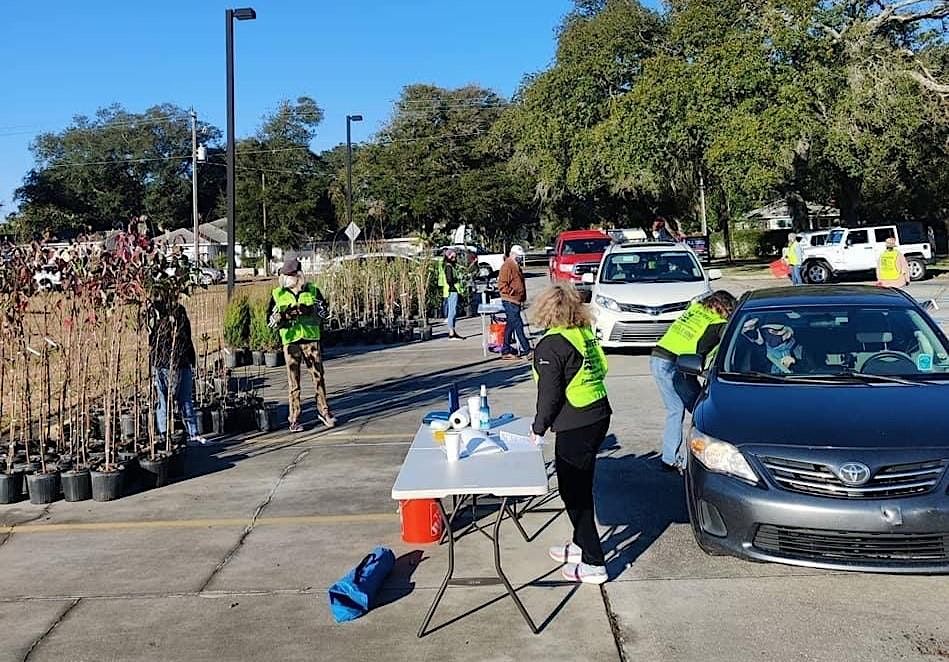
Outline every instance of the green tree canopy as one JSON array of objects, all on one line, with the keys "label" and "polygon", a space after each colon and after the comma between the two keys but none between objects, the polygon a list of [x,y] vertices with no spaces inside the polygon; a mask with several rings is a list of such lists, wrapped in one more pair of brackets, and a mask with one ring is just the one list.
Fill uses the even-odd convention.
[{"label": "green tree canopy", "polygon": [[[20,206],[14,220],[26,231],[34,234],[48,228],[55,230],[98,230],[124,226],[131,217],[146,214],[155,227],[174,228],[191,224],[191,128],[187,111],[170,104],[160,104],[140,113],[132,113],[117,105],[101,108],[93,117],[77,116],[63,132],[40,134],[31,145],[36,164],[14,195]],[[222,178],[212,175],[199,181],[200,212],[209,212],[222,184]],[[205,123],[198,123],[199,142],[213,145],[221,138],[218,129]]]}]

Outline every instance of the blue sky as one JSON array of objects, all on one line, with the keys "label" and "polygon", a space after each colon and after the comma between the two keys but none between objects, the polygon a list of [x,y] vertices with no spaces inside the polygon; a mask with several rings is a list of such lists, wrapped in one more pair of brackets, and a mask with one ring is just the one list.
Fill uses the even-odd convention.
[{"label": "blue sky", "polygon": [[[524,74],[544,69],[553,59],[556,27],[573,4],[568,0],[246,0],[258,13],[257,21],[236,23],[237,81],[237,135],[252,133],[261,116],[280,100],[309,94],[325,109],[326,117],[313,147],[320,149],[345,141],[345,114],[362,113],[367,121],[354,127],[354,141],[367,139],[385,121],[402,86],[416,81],[452,87],[476,82],[509,96]],[[163,101],[196,108],[201,117],[223,129],[225,120],[224,4],[203,0],[123,0],[35,0],[4,3],[0,32],[0,60],[4,68],[0,109],[0,197],[5,213],[11,209],[13,192],[33,162],[27,146],[38,132],[63,129],[75,114],[92,114],[98,107],[118,101],[134,112]]]}]

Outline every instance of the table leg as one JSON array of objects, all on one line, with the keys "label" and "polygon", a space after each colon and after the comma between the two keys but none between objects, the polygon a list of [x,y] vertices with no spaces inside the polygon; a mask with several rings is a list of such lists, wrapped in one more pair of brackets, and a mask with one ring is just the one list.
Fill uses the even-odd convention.
[{"label": "table leg", "polygon": [[[498,576],[504,584],[508,593],[512,599],[533,633],[538,634],[539,632],[523,604],[517,595],[502,569],[500,554],[500,529],[504,514],[508,510],[508,499],[506,496],[502,501],[495,524],[493,534],[495,565]],[[517,518],[513,518],[516,523]]]},{"label": "table leg", "polygon": [[486,321],[487,317],[484,313],[481,314],[482,336],[482,341],[483,357],[487,357],[488,352],[487,329],[487,325]]},{"label": "table leg", "polygon": [[423,637],[453,575],[454,565],[454,535],[451,529],[451,522],[444,509],[440,499],[438,500],[439,508],[448,536],[448,569],[441,585],[418,631],[417,635],[418,639]]},{"label": "table leg", "polygon": [[[507,512],[525,541],[529,543],[531,540],[520,521],[520,517],[517,513],[516,506],[516,501],[510,505],[506,506]],[[506,502],[507,498],[503,501]]]}]

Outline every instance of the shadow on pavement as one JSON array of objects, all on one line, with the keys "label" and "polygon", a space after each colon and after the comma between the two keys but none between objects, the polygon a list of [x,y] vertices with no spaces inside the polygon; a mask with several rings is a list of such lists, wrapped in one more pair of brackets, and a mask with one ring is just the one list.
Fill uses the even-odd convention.
[{"label": "shadow on pavement", "polygon": [[[663,534],[670,525],[689,522],[681,474],[661,471],[658,452],[643,455],[627,454],[615,454],[598,457],[594,487],[597,519],[604,532],[602,541],[610,576],[615,577],[622,573],[628,565],[636,560]],[[603,450],[620,450],[618,444],[612,447],[604,445]]]},{"label": "shadow on pavement", "polygon": [[412,576],[420,564],[427,559],[424,555],[422,550],[414,550],[398,557],[393,568],[379,592],[378,600],[373,608],[377,609],[393,603],[411,594],[415,587]]}]

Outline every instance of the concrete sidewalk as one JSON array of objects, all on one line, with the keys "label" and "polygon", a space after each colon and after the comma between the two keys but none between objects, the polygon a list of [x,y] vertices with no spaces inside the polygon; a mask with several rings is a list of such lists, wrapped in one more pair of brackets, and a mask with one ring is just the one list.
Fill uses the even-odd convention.
[{"label": "concrete sidewalk", "polygon": [[[433,622],[434,632],[420,641],[414,635],[445,570],[446,548],[401,543],[396,506],[388,494],[423,412],[444,406],[446,384],[455,381],[466,395],[487,383],[494,410],[532,414],[535,394],[527,363],[481,358],[478,320],[464,320],[459,329],[470,338],[458,342],[441,337],[424,344],[333,351],[326,368],[332,403],[342,423],[336,430],[253,435],[192,453],[185,480],[111,503],[56,503],[46,508],[24,504],[0,508],[0,618],[6,627],[0,660],[512,660],[932,660],[949,655],[949,584],[942,578],[854,575],[749,563],[704,555],[692,541],[679,477],[658,471],[655,459],[663,414],[644,352],[611,353],[608,387],[616,415],[597,468],[597,512],[613,581],[603,587],[563,585],[545,550],[570,536],[565,517],[546,512],[526,514],[525,527],[537,538],[528,545],[510,526],[501,530],[506,570],[543,633],[533,636],[500,586],[450,587]],[[392,547],[399,559],[379,607],[360,621],[333,625],[324,590],[378,543]],[[494,569],[490,543],[475,532],[458,545],[457,576],[490,576]],[[282,400],[286,379],[282,369],[265,372],[267,398]],[[736,294],[749,284],[721,281]],[[530,278],[532,291],[544,283]]]}]

